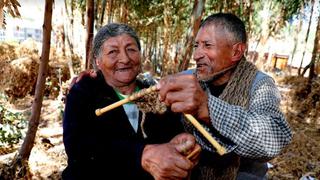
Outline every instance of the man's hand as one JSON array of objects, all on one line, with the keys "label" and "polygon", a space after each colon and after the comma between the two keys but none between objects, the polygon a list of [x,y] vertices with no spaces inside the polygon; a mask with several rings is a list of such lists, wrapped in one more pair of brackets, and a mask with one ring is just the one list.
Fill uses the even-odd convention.
[{"label": "man's hand", "polygon": [[171,179],[182,179],[187,177],[189,170],[193,167],[193,163],[184,156],[179,153],[176,149],[174,144],[170,143],[165,144],[151,145],[147,145],[144,149],[141,162],[143,168],[153,176],[156,180]]},{"label": "man's hand", "polygon": [[197,79],[194,75],[176,74],[175,75],[171,75],[164,78],[160,80],[160,81],[157,85],[158,91],[159,89],[160,100],[164,102],[169,106],[171,106],[171,110],[175,112],[181,112],[190,114],[194,115],[197,119],[201,120],[209,124],[209,120],[208,103],[208,97],[205,91],[201,87]]},{"label": "man's hand", "polygon": [[181,133],[173,138],[170,142],[171,143],[175,144],[176,150],[193,162],[194,165],[197,164],[200,156],[201,149],[200,145],[196,143],[195,137],[190,134],[186,133]]},{"label": "man's hand", "polygon": [[195,138],[191,135],[186,133],[182,133],[173,138],[169,143],[154,145],[147,145],[144,149],[141,162],[143,168],[153,176],[156,180],[169,179],[182,179],[188,177],[188,174],[191,170],[197,163],[199,158],[200,151],[196,151],[196,152],[189,160],[187,157],[188,153],[192,153],[195,149],[199,150],[200,146],[196,143]]},{"label": "man's hand", "polygon": [[[72,78],[70,83],[68,87],[65,86],[63,93],[62,101],[65,103],[66,97],[69,93],[69,92],[71,89],[75,84],[75,83],[79,82],[82,78],[88,76],[94,78],[98,75],[97,74],[94,70],[89,70],[91,69],[83,71],[79,74],[79,75]],[[70,81],[69,79],[68,81]]]},{"label": "man's hand", "polygon": [[80,72],[78,76],[73,77],[69,86],[68,90],[70,90],[73,86],[74,84],[78,82],[84,77],[88,76],[94,78],[98,75],[97,74],[94,70],[90,69]]}]

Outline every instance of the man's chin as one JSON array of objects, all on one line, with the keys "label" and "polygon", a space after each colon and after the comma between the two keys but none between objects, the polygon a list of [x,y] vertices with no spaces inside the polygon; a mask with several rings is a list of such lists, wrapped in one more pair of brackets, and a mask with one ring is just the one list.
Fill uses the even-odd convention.
[{"label": "man's chin", "polygon": [[209,73],[208,72],[204,72],[200,70],[197,69],[196,72],[196,77],[201,80],[202,79],[206,79],[209,75],[208,76]]}]

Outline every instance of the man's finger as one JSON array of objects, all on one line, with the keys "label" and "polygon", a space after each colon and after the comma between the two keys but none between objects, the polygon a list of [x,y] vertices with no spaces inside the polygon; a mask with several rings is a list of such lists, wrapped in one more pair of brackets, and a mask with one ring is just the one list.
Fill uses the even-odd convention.
[{"label": "man's finger", "polygon": [[77,84],[77,77],[73,77],[70,84],[69,83],[68,89],[68,93],[76,82]]}]

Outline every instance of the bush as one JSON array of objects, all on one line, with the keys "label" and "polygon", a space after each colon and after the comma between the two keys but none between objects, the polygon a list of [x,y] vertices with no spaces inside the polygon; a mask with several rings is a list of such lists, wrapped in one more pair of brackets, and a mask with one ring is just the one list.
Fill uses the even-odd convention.
[{"label": "bush", "polygon": [[[20,44],[16,44],[0,43],[0,66],[3,68],[0,68],[0,92],[5,93],[9,98],[9,102],[13,103],[17,100],[23,98],[28,95],[34,95],[39,66],[40,59],[38,49],[37,51],[39,45],[31,40],[28,40]],[[46,84],[44,96],[51,99],[55,99],[59,94],[61,87],[63,83],[70,79],[69,67],[68,66],[69,61],[72,62],[73,69],[76,74],[80,72],[81,58],[75,55],[69,59],[56,53],[54,46],[50,50],[50,57],[47,76],[46,80]]]},{"label": "bush", "polygon": [[11,146],[18,143],[25,135],[26,131],[27,124],[27,120],[25,118],[24,114],[19,112],[15,113],[12,112],[8,110],[1,104],[0,105],[0,147],[5,146]]}]

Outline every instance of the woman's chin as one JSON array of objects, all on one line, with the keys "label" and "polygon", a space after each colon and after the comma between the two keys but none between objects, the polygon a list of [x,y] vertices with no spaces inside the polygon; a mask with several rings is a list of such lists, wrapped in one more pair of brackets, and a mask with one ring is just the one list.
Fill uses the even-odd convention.
[{"label": "woman's chin", "polygon": [[117,81],[122,84],[131,84],[135,79],[136,78],[129,77],[125,78],[127,77],[120,77],[122,78],[118,78]]}]

